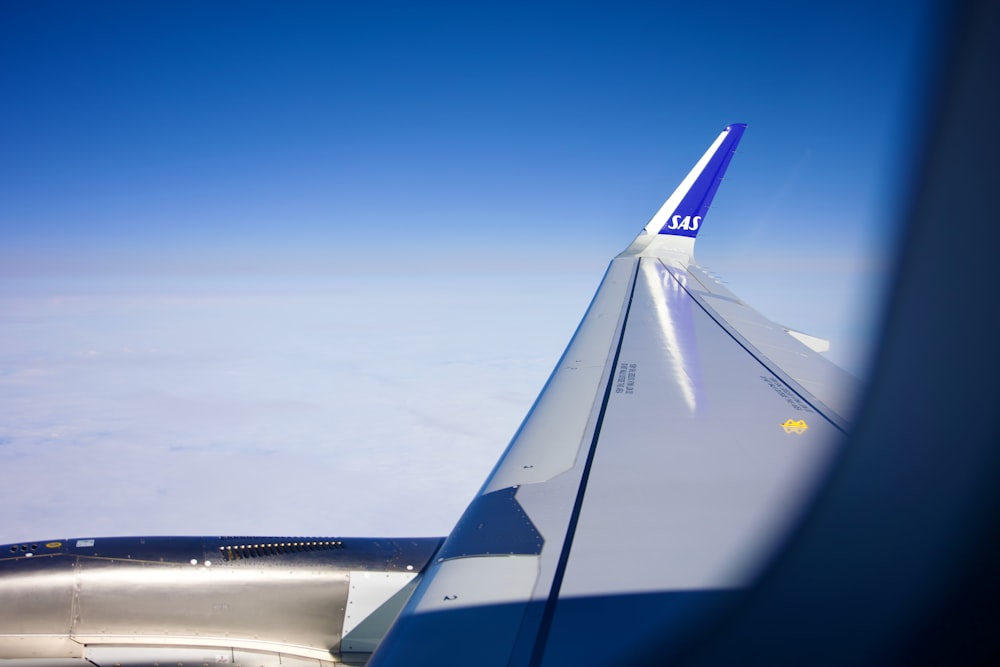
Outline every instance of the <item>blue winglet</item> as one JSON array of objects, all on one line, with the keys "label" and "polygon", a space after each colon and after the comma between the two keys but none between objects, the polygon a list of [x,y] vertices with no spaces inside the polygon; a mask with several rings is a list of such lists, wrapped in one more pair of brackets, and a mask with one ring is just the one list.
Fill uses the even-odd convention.
[{"label": "blue winglet", "polygon": [[[711,203],[747,125],[742,123],[727,126],[709,149],[653,219],[646,231],[675,236],[696,237]],[[679,197],[680,201],[673,205]]]}]

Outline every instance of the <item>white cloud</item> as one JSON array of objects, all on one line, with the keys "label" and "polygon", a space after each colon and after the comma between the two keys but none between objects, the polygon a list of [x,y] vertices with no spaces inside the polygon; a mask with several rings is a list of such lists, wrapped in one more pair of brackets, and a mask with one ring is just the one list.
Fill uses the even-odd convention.
[{"label": "white cloud", "polygon": [[285,284],[281,290],[214,289],[211,282],[183,289],[164,283],[120,290],[108,284],[75,293],[0,296],[0,369],[1,541],[112,534],[268,534],[405,535],[446,533],[489,471],[541,387],[586,306],[596,277],[552,280],[479,276],[456,281],[402,275],[379,282],[340,278]]}]

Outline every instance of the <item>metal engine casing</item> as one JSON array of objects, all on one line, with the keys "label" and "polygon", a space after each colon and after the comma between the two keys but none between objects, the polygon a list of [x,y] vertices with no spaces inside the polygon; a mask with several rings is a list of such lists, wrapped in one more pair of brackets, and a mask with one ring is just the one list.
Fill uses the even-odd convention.
[{"label": "metal engine casing", "polygon": [[242,666],[364,664],[408,597],[418,577],[441,544],[440,538],[164,537],[60,539],[0,546],[0,667],[17,667],[24,664],[51,665],[147,666],[232,664]]}]

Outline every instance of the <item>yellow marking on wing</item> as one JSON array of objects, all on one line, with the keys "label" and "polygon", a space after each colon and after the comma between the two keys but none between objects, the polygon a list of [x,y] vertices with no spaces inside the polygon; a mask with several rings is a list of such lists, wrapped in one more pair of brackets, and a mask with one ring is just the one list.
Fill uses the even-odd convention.
[{"label": "yellow marking on wing", "polygon": [[781,425],[786,433],[791,433],[800,434],[804,432],[808,429],[807,423],[803,420],[797,420],[789,419]]}]

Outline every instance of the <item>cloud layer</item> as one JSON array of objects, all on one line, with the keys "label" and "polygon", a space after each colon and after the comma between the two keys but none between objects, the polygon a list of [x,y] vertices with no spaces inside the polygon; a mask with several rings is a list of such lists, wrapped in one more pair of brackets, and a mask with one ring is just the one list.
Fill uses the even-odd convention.
[{"label": "cloud layer", "polygon": [[124,287],[108,282],[4,295],[0,304],[0,460],[5,482],[0,488],[0,541],[109,534],[444,534],[449,530],[515,430],[549,373],[588,301],[596,276],[557,280],[523,276],[522,289],[511,290],[510,277],[468,277],[460,281],[396,276],[373,282],[349,278],[283,280],[280,289],[164,283]]}]

